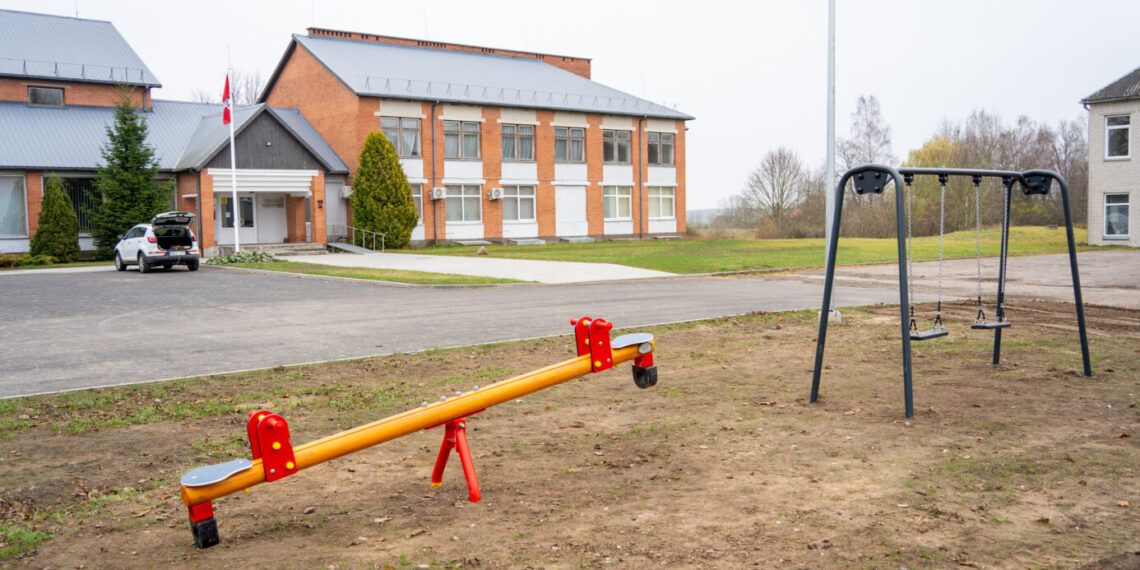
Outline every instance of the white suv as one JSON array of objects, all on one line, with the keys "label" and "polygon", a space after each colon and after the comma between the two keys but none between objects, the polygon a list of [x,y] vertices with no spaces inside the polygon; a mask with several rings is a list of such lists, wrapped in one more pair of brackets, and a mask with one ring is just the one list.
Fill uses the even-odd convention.
[{"label": "white suv", "polygon": [[195,271],[199,268],[200,252],[196,238],[190,227],[195,219],[195,214],[183,212],[167,212],[155,216],[149,224],[138,224],[121,237],[115,248],[114,262],[117,270],[124,271],[128,265],[137,265],[141,273],[148,273],[155,265],[169,269],[176,265],[185,265],[191,271]]}]

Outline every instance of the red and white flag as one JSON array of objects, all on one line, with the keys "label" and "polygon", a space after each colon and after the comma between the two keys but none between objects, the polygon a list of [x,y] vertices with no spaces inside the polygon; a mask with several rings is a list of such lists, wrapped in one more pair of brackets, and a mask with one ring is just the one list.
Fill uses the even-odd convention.
[{"label": "red and white flag", "polygon": [[230,92],[229,76],[227,74],[222,98],[224,106],[223,119],[223,124],[227,125],[231,123],[231,116],[232,102]]}]

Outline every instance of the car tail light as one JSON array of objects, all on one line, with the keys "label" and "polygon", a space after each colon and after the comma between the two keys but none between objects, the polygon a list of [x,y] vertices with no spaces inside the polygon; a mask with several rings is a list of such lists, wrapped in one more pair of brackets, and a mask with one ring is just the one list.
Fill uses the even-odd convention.
[{"label": "car tail light", "polygon": [[152,236],[148,236],[146,240],[150,243],[157,243],[156,237]]}]

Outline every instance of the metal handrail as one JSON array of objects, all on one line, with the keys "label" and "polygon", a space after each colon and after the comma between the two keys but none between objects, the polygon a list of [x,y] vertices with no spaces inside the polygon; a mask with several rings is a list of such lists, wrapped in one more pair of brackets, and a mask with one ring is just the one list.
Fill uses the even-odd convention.
[{"label": "metal handrail", "polygon": [[355,227],[350,225],[345,225],[346,230],[350,230],[351,232],[349,241],[352,245],[356,245],[355,238],[357,232],[360,232],[362,237],[361,247],[368,247],[366,245],[368,238],[371,238],[371,247],[369,248],[376,252],[376,237],[379,236],[381,247],[380,252],[384,252],[385,246],[385,234],[382,233]]}]

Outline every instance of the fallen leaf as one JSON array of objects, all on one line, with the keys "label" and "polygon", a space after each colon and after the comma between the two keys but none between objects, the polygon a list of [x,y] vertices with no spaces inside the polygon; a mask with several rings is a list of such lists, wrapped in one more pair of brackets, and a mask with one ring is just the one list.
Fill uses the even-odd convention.
[{"label": "fallen leaf", "polygon": [[1126,508],[1131,506],[1131,502],[1127,500],[1121,500],[1123,501],[1118,501],[1117,506]]},{"label": "fallen leaf", "polygon": [[380,517],[378,518],[373,519],[373,523],[379,524],[393,520],[392,517]]},{"label": "fallen leaf", "polygon": [[1050,518],[1046,517],[1041,517],[1036,520],[1037,523],[1044,524],[1050,524]]},{"label": "fallen leaf", "polygon": [[777,402],[773,401],[762,401],[757,403],[759,404],[757,405],[766,406],[773,406],[777,404]]},{"label": "fallen leaf", "polygon": [[144,516],[152,511],[152,509],[146,509],[144,510],[134,514],[133,517],[140,517]]},{"label": "fallen leaf", "polygon": [[1122,439],[1131,437],[1132,436],[1128,433],[1122,433],[1114,437],[1116,437]]},{"label": "fallen leaf", "polygon": [[425,533],[426,529],[421,528],[414,531],[408,535],[407,534],[407,538],[410,538],[418,536]]}]

